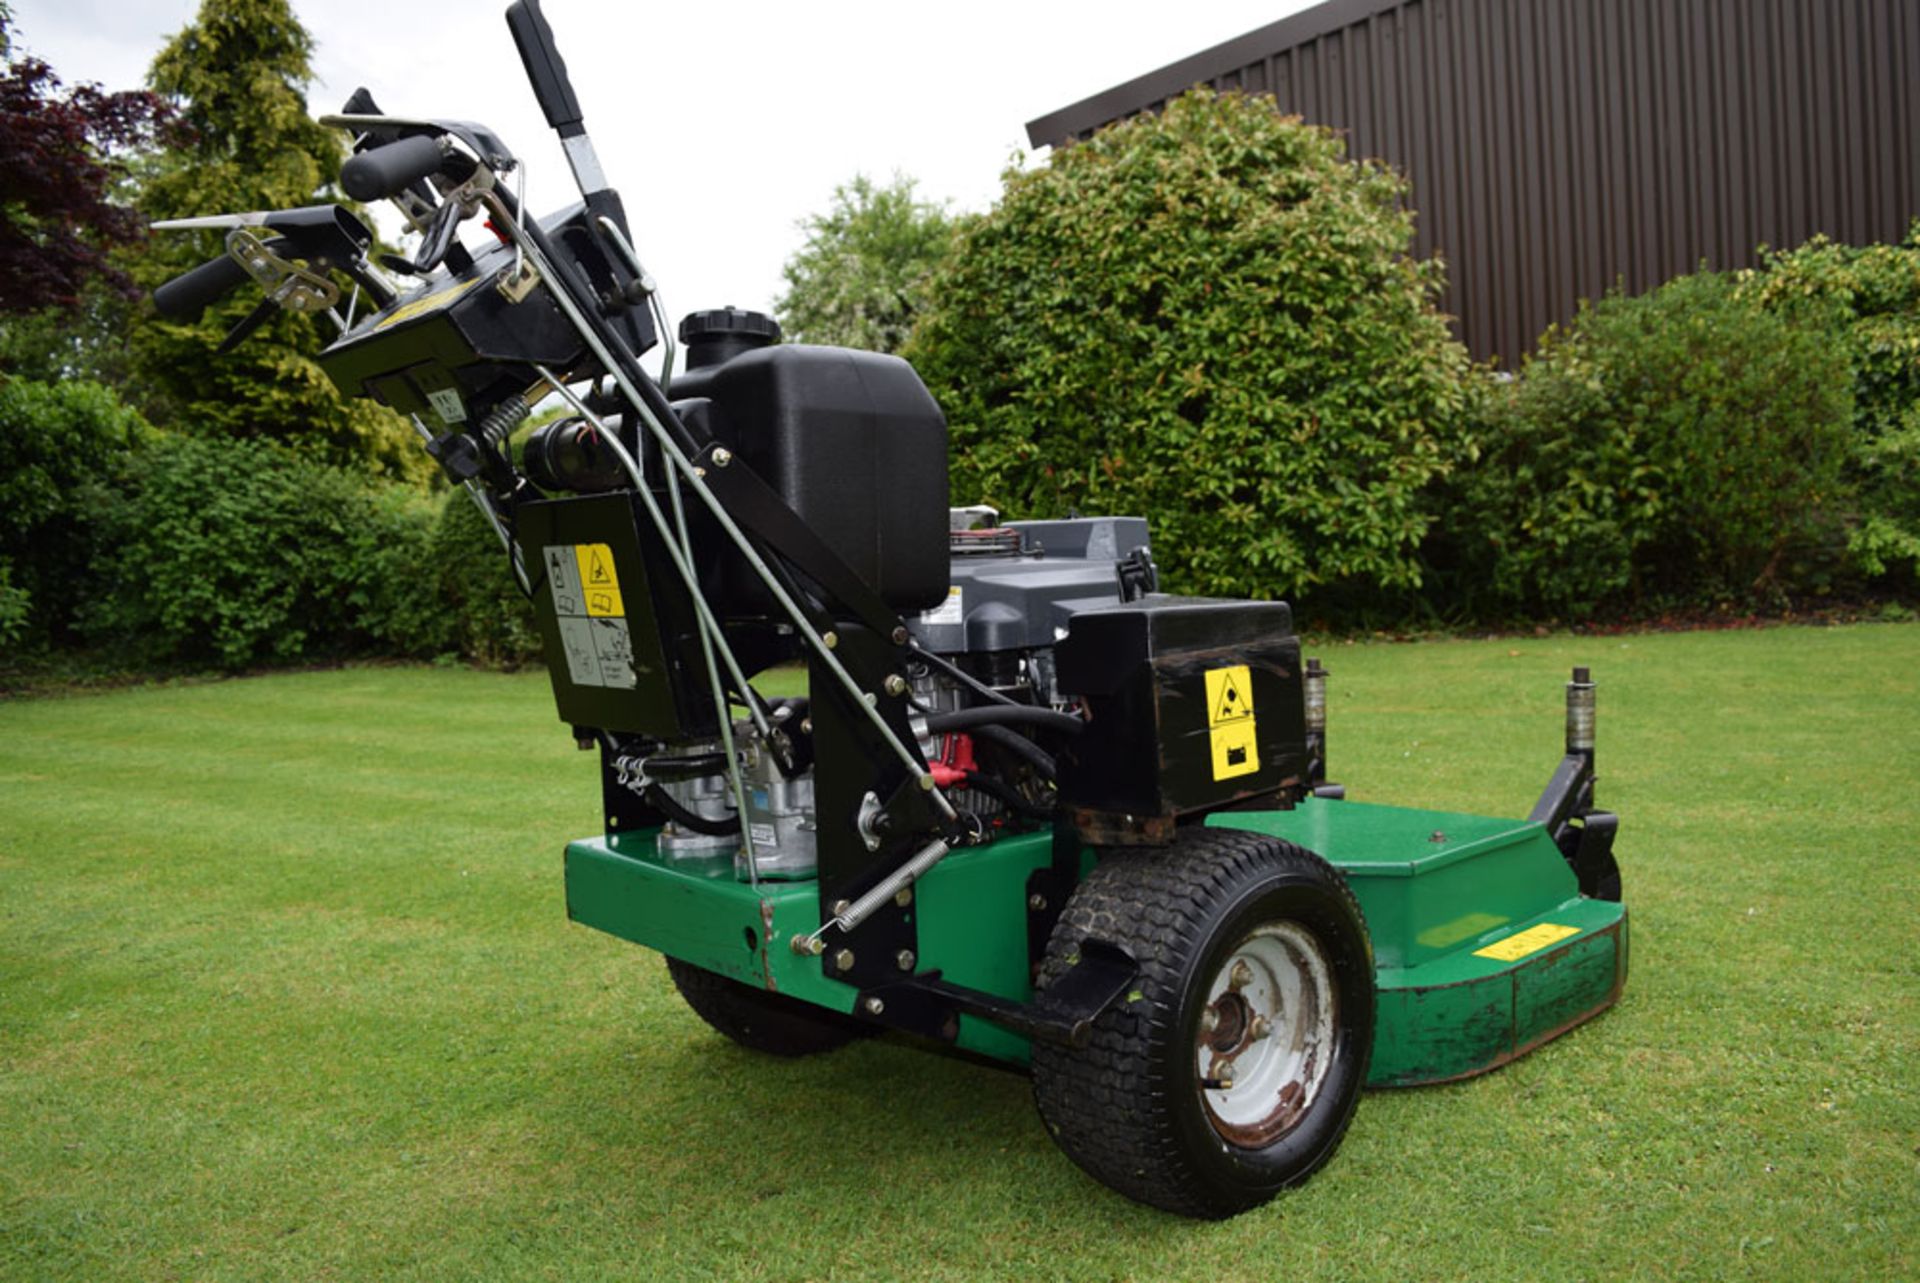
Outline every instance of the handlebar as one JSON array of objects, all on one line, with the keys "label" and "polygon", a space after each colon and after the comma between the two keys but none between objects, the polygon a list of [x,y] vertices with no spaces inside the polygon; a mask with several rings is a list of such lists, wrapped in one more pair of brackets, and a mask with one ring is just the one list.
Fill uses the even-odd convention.
[{"label": "handlebar", "polygon": [[437,137],[420,133],[354,155],[343,164],[340,177],[343,189],[355,200],[370,201],[388,198],[402,192],[413,184],[438,172],[449,158]]},{"label": "handlebar", "polygon": [[250,279],[246,270],[230,256],[223,254],[159,286],[153,293],[154,306],[161,315],[177,322],[190,323],[199,320],[206,306]]},{"label": "handlebar", "polygon": [[540,9],[539,0],[515,0],[506,10],[506,19],[530,81],[548,123],[564,140],[584,132],[583,116],[551,29]]}]

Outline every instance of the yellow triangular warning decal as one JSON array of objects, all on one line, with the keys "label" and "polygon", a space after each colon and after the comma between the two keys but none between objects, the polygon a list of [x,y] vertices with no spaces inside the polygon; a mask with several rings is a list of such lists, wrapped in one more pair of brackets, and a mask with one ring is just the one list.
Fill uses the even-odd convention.
[{"label": "yellow triangular warning decal", "polygon": [[605,587],[613,585],[615,581],[610,561],[604,545],[593,545],[590,557],[588,576],[588,587]]},{"label": "yellow triangular warning decal", "polygon": [[1216,727],[1249,719],[1254,715],[1249,668],[1244,665],[1233,665],[1208,671],[1205,676],[1209,726]]}]

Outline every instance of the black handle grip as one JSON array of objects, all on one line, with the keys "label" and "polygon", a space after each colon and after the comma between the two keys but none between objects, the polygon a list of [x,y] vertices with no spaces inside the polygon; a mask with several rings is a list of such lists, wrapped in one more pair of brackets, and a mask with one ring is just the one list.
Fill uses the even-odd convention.
[{"label": "black handle grip", "polygon": [[506,19],[533,89],[548,122],[564,139],[583,132],[583,116],[549,25],[542,14],[538,0],[516,0],[507,7]]},{"label": "black handle grip", "polygon": [[154,305],[161,315],[175,321],[190,323],[199,320],[206,306],[248,280],[248,273],[237,261],[223,254],[161,285],[153,293]]},{"label": "black handle grip", "polygon": [[358,153],[347,160],[341,170],[341,186],[354,200],[369,201],[386,198],[439,171],[446,162],[447,156],[436,137],[422,134],[412,136]]}]

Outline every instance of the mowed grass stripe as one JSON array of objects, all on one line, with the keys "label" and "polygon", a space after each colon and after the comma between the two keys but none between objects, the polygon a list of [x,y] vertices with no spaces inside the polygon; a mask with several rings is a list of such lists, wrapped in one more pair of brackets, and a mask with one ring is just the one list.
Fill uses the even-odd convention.
[{"label": "mowed grass stripe", "polygon": [[1560,681],[1580,662],[1600,680],[1601,800],[1619,810],[1635,952],[1626,1000],[1613,1013],[1495,1074],[1463,1085],[1369,1095],[1336,1163],[1272,1207],[1221,1225],[1190,1225],[1129,1204],[1080,1176],[1042,1134],[1021,1078],[883,1040],[796,1065],[759,1059],[720,1040],[682,1008],[653,955],[564,922],[558,851],[598,822],[597,773],[554,718],[544,676],[378,667],[0,704],[0,1276],[10,1279],[1175,1278],[1900,1278],[1919,1273],[1920,1127],[1913,1066],[1919,1063],[1920,627],[1891,626],[1328,648],[1333,772],[1359,799],[1523,815],[1560,750]]}]

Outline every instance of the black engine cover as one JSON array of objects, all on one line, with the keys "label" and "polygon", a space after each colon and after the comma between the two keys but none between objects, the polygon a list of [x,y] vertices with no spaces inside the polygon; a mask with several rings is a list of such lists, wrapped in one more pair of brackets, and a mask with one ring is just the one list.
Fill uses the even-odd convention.
[{"label": "black engine cover", "polygon": [[1308,760],[1299,646],[1286,603],[1186,598],[1154,594],[1135,602],[1077,611],[1056,651],[1060,690],[1086,699],[1091,723],[1060,759],[1060,794],[1085,839],[1098,845],[1171,841],[1176,818],[1261,796],[1289,806],[1306,788]]},{"label": "black engine cover", "polygon": [[948,592],[948,485],[946,424],[942,412],[910,365],[897,357],[857,350],[797,345],[758,348],[679,376],[672,384],[675,399],[709,398],[717,410],[716,432],[840,558],[896,612],[918,611],[944,602]]}]

